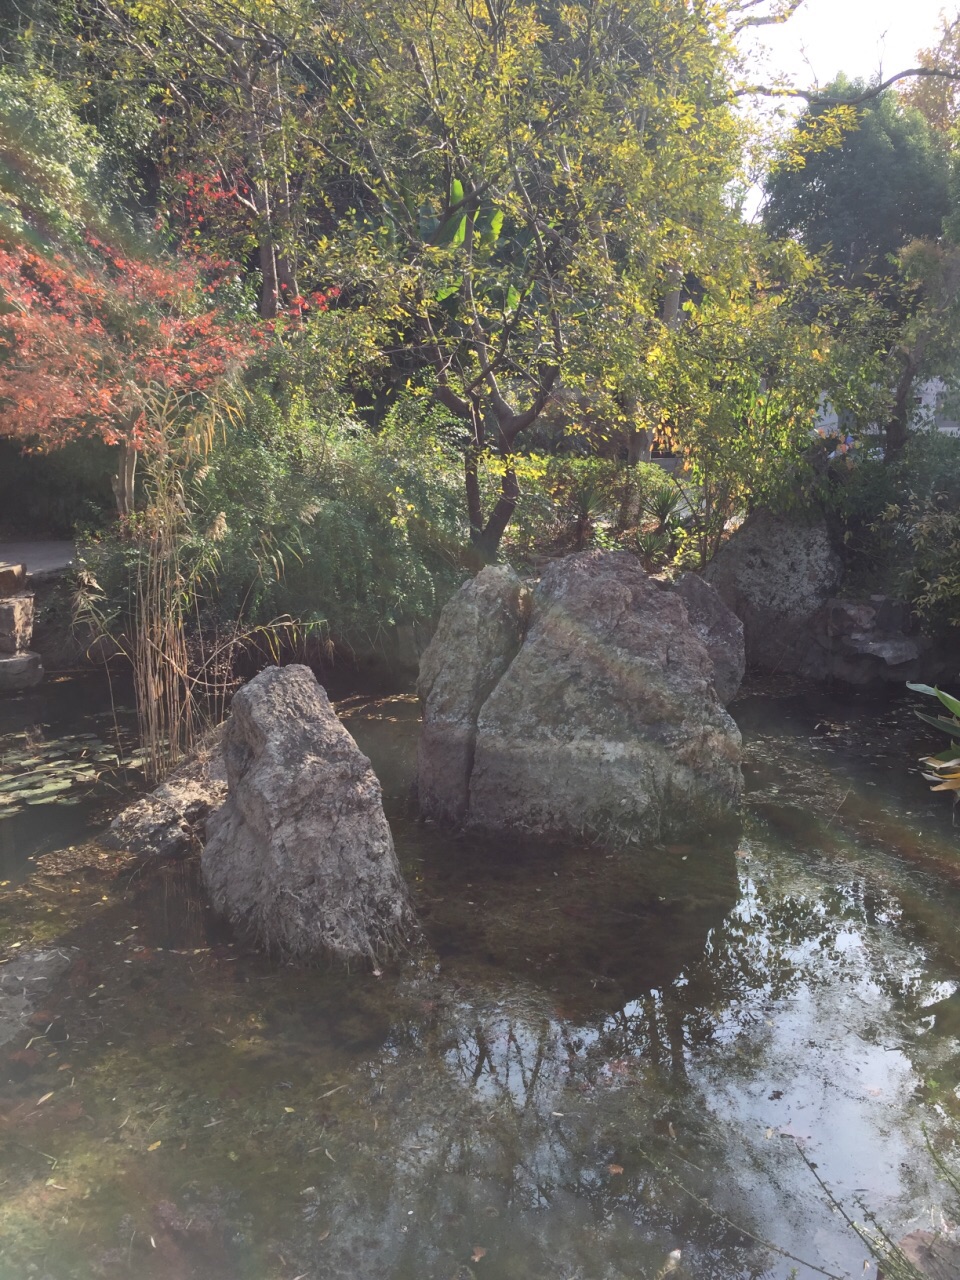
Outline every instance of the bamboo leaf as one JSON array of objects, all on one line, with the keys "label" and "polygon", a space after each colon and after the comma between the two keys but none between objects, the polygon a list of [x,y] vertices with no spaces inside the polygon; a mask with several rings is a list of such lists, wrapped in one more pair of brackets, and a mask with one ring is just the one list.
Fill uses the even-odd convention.
[{"label": "bamboo leaf", "polygon": [[946,708],[955,716],[960,716],[960,701],[948,694],[938,689],[936,689],[936,695]]},{"label": "bamboo leaf", "polygon": [[949,734],[955,737],[960,737],[960,721],[954,720],[948,720],[942,717],[934,717],[922,712],[914,712],[920,719],[941,731]]}]

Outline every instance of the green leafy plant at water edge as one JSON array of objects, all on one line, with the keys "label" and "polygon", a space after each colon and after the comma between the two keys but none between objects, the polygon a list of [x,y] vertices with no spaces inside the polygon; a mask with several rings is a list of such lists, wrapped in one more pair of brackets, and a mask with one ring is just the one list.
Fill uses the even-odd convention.
[{"label": "green leafy plant at water edge", "polygon": [[907,687],[916,692],[937,698],[950,713],[950,717],[929,715],[923,712],[916,712],[920,719],[947,734],[954,740],[948,748],[939,754],[921,758],[921,762],[931,770],[923,774],[924,778],[934,784],[930,790],[953,792],[955,806],[960,795],[960,726],[960,700],[936,688],[922,684],[908,683]]}]

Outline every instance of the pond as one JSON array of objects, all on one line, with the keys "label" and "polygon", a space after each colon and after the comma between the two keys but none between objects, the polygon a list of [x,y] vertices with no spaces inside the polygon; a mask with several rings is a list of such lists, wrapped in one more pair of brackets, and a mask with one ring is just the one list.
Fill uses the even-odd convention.
[{"label": "pond", "polygon": [[0,911],[0,956],[10,965],[39,944],[62,952],[67,966],[23,1032],[0,1050],[0,1277],[246,1280],[593,1280],[876,1275],[869,1252],[835,1205],[861,1223],[869,1213],[893,1236],[946,1221],[955,1210],[926,1146],[953,1160],[960,1091],[960,859],[948,803],[930,795],[910,764],[930,744],[905,701],[878,707],[805,690],[788,697],[756,691],[733,707],[747,739],[748,801],[742,838],[608,854],[593,848],[548,851],[459,839],[418,821],[409,800],[417,711],[412,697],[346,698],[338,708],[381,776],[396,842],[431,948],[378,974],[318,972],[277,965],[244,950],[207,914],[190,863],[145,869],[90,847],[43,856],[30,880],[8,889]]}]

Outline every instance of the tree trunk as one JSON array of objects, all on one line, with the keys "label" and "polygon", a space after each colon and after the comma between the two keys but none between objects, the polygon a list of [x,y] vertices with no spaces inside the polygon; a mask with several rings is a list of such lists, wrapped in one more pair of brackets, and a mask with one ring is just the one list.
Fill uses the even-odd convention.
[{"label": "tree trunk", "polygon": [[647,462],[651,461],[652,442],[649,430],[643,427],[630,426],[627,442],[627,460],[629,465],[635,465],[640,462]]},{"label": "tree trunk", "polygon": [[502,478],[500,496],[487,521],[483,518],[479,480],[479,450],[473,449],[468,452],[465,465],[465,480],[472,555],[471,559],[476,561],[479,567],[496,561],[501,540],[514,512],[520,496],[520,490],[515,470],[508,464]]},{"label": "tree trunk", "polygon": [[118,447],[118,457],[117,474],[110,479],[119,515],[124,518],[133,514],[135,502],[135,480],[138,452],[128,441],[121,441]]},{"label": "tree trunk", "polygon": [[903,355],[903,369],[897,383],[893,411],[886,425],[884,441],[884,462],[889,463],[896,460],[903,451],[908,439],[911,414],[913,406],[913,391],[918,367],[910,356]]},{"label": "tree trunk", "polygon": [[259,233],[259,254],[262,284],[259,311],[261,319],[273,319],[277,316],[279,307],[279,283],[275,247],[268,228],[262,227]]}]

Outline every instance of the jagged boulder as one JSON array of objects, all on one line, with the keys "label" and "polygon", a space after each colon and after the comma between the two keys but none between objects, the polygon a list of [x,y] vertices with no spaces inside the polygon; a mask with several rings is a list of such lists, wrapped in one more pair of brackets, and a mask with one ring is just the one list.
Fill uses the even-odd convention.
[{"label": "jagged boulder", "polygon": [[[650,579],[634,556],[624,553],[587,552],[553,563],[534,591],[530,620],[517,651],[476,713],[473,751],[463,819],[465,826],[492,834],[516,834],[561,841],[584,836],[604,842],[635,842],[714,825],[727,819],[740,800],[740,733],[716,697],[714,664],[689,619],[684,599]],[[459,634],[449,618],[426,654],[434,688],[442,670],[453,681],[467,658],[451,640]],[[462,591],[447,608],[452,612],[475,607]],[[424,700],[425,727],[430,729],[431,705]],[[430,738],[419,759],[430,759]]]},{"label": "jagged boulder", "polygon": [[839,585],[843,569],[823,522],[805,523],[764,510],[752,514],[721,548],[703,574],[725,602],[743,622],[747,664],[764,669],[791,672],[802,668],[813,641],[813,620]]},{"label": "jagged boulder", "polygon": [[424,708],[422,732],[418,752],[418,797],[422,813],[439,821],[459,825],[465,819],[479,711],[519,649],[532,595],[513,571],[504,565],[487,567],[458,591],[442,611],[435,637],[421,659],[418,690]]},{"label": "jagged boulder", "polygon": [[683,573],[672,588],[684,601],[691,624],[707,650],[714,667],[714,688],[721,703],[726,707],[737,694],[745,674],[745,652],[743,624],[733,611],[727,606],[714,587],[698,574]]},{"label": "jagged boulder", "polygon": [[216,909],[254,935],[269,950],[294,958],[374,959],[402,944],[415,930],[414,918],[382,805],[380,785],[364,755],[340,721],[311,671],[301,665],[263,670],[235,695],[223,735],[228,789],[227,802],[209,818],[201,865],[204,881]]}]

